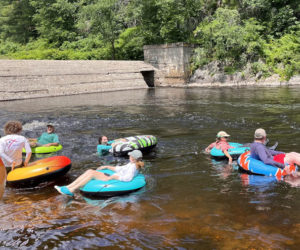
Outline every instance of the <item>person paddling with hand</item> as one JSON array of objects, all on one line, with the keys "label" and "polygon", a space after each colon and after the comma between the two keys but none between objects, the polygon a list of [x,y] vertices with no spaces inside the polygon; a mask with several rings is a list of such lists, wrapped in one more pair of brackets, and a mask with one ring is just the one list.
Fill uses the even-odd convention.
[{"label": "person paddling with hand", "polygon": [[216,141],[210,144],[205,150],[205,152],[209,153],[213,147],[217,147],[216,148],[221,150],[228,159],[228,164],[231,165],[232,163],[232,158],[229,153],[228,150],[235,147],[230,146],[227,140],[230,135],[228,134],[224,131],[220,131],[217,133],[216,140]]}]

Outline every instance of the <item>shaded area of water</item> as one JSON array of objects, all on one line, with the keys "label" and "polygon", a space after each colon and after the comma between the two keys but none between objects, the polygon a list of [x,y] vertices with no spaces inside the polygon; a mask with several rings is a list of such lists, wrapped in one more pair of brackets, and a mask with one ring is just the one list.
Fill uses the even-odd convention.
[{"label": "shaded area of water", "polygon": [[217,132],[222,129],[231,134],[231,141],[242,142],[251,142],[255,128],[262,127],[266,129],[271,143],[279,141],[278,149],[284,151],[299,151],[300,117],[299,88],[282,88],[256,89],[252,88],[230,89],[167,89],[126,91],[78,96],[39,99],[0,103],[0,128],[7,120],[16,119],[21,120],[24,125],[23,134],[29,137],[35,137],[45,130],[45,125],[49,123],[55,125],[64,149],[60,154],[70,157],[73,163],[71,171],[55,183],[64,184],[68,183],[86,170],[107,162],[114,164],[123,164],[127,159],[110,157],[101,158],[95,153],[98,135],[104,134],[111,138],[117,138],[140,134],[152,134],[157,136],[159,141],[157,148],[145,157],[147,185],[141,190],[128,196],[118,197],[105,200],[91,200],[78,195],[73,200],[57,193],[53,187],[54,183],[48,183],[37,188],[24,190],[8,188],[0,205],[0,246],[12,248],[42,248],[77,249],[103,247],[150,248],[225,248],[295,248],[299,245],[300,221],[299,211],[300,205],[300,191],[295,182],[274,181],[266,177],[248,176],[231,169],[223,162],[215,162],[203,153],[204,148],[213,141]]}]

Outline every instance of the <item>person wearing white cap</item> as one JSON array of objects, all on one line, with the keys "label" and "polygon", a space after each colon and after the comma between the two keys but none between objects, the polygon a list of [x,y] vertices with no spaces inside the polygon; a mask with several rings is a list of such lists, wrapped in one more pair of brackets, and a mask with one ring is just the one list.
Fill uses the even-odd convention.
[{"label": "person wearing white cap", "polygon": [[217,133],[216,140],[216,141],[210,144],[205,150],[208,154],[210,152],[213,147],[217,147],[216,148],[221,150],[228,159],[228,163],[231,164],[232,164],[232,158],[228,152],[229,149],[232,148],[234,148],[228,144],[227,139],[230,135],[228,134],[224,131],[220,131]]},{"label": "person wearing white cap", "polygon": [[255,130],[254,137],[254,142],[250,145],[251,157],[253,158],[261,161],[268,165],[271,165],[282,169],[286,169],[288,172],[288,167],[284,167],[289,164],[294,164],[299,165],[300,163],[300,154],[295,152],[286,153],[284,152],[272,150],[266,147],[265,143],[267,139],[267,135],[265,130],[261,128]]},{"label": "person wearing white cap", "polygon": [[[70,184],[66,186],[55,186],[58,192],[65,195],[74,196],[74,192],[79,188],[83,186],[92,179],[100,180],[104,181],[108,181],[113,179],[122,181],[127,182],[131,181],[138,173],[141,168],[143,168],[144,164],[142,161],[143,156],[141,150],[134,150],[128,153],[130,162],[123,166],[100,166],[95,170],[89,169]],[[104,169],[108,169],[115,172],[115,174],[108,176],[102,172],[96,171]]]}]

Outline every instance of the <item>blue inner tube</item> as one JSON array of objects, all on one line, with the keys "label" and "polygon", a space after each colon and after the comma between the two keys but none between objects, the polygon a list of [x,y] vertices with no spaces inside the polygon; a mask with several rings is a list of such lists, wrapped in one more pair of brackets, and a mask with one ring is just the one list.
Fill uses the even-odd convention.
[{"label": "blue inner tube", "polygon": [[[94,179],[90,181],[84,186],[80,189],[81,193],[86,196],[89,197],[110,197],[114,196],[127,194],[138,190],[145,186],[146,184],[145,176],[143,174],[139,174],[133,178],[130,182],[126,182],[117,180],[104,181],[98,180],[94,180]],[[97,171],[102,172],[108,175],[112,175],[116,172],[106,169],[102,170]]]},{"label": "blue inner tube", "polygon": [[[250,152],[244,152],[238,159],[238,164],[240,168],[240,170],[249,174],[262,175],[267,176],[271,176],[275,177],[278,179],[288,174],[282,169],[278,168],[271,165],[268,165],[259,160],[255,159],[250,156]],[[297,171],[297,167],[293,165],[289,165],[290,170],[291,172],[296,171]]]},{"label": "blue inner tube", "polygon": [[[229,145],[235,148],[228,149],[228,153],[232,156],[233,159],[237,159],[239,156],[245,152],[250,150],[250,147],[246,147],[239,143],[229,142]],[[211,156],[217,159],[223,159],[227,158],[223,152],[221,151],[223,150],[218,149],[214,147],[215,148],[212,148],[210,152]]]}]

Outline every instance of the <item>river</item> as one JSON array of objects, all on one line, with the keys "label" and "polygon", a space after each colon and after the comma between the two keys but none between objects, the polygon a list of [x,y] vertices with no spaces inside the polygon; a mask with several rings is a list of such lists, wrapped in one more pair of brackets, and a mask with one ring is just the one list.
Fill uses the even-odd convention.
[{"label": "river", "polygon": [[[230,141],[244,143],[251,142],[256,128],[261,127],[266,129],[271,144],[279,141],[278,150],[285,151],[300,151],[300,87],[279,87],[275,88],[244,88],[194,89],[168,88],[114,92],[84,95],[26,100],[0,103],[0,134],[3,135],[3,126],[7,120],[20,120],[23,124],[23,136],[36,137],[45,131],[45,126],[49,123],[54,125],[64,147],[58,154],[68,156],[72,161],[72,167],[65,177],[56,182],[46,183],[36,188],[26,189],[14,189],[8,187],[0,204],[0,247],[17,249],[95,249],[101,247],[147,249],[167,248],[184,249],[228,249],[273,248],[296,249],[300,242],[300,191],[297,181],[270,181],[269,177],[251,176],[240,173],[235,163],[232,170],[223,162],[216,162],[203,152],[205,147],[213,141],[218,130],[224,130],[231,135]],[[151,134],[158,137],[158,146],[144,157],[145,165],[144,173],[147,181],[146,187],[131,195],[101,200],[90,200],[78,194],[74,199],[59,194],[52,186],[69,183],[86,170],[107,163],[122,164],[128,161],[124,158],[100,157],[96,154],[97,138],[101,135],[106,135],[111,139],[141,134]]]}]

